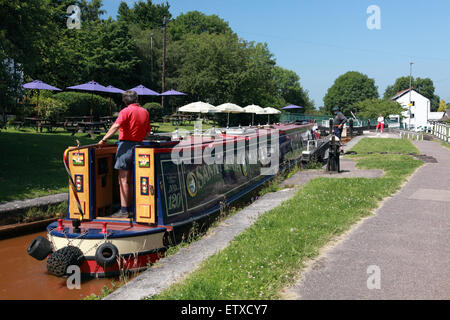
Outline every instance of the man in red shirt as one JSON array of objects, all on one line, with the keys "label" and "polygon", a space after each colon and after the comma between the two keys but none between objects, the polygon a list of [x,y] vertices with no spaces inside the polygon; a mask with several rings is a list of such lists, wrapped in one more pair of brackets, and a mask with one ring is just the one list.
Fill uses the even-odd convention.
[{"label": "man in red shirt", "polygon": [[135,91],[125,91],[122,96],[122,100],[127,107],[120,111],[118,118],[108,131],[102,140],[98,144],[101,146],[119,130],[119,141],[116,156],[116,162],[114,168],[119,170],[119,180],[121,204],[121,213],[130,217],[133,211],[132,202],[133,193],[131,189],[132,181],[133,148],[144,140],[150,133],[150,121],[148,112],[137,103],[138,96]]}]

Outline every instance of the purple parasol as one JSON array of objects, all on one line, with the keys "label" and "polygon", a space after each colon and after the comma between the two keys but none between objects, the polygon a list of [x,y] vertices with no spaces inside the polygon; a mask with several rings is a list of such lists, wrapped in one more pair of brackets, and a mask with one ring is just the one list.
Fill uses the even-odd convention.
[{"label": "purple parasol", "polygon": [[69,87],[67,87],[67,89],[71,89],[87,91],[88,91],[109,92],[107,88],[100,84],[94,81],[90,81],[90,82],[83,84],[78,85]]},{"label": "purple parasol", "polygon": [[150,89],[149,89],[142,85],[140,85],[136,87],[128,90],[129,91],[134,91],[139,95],[155,95],[159,96],[160,94]]},{"label": "purple parasol", "polygon": [[91,81],[87,83],[69,87],[66,88],[69,89],[79,90],[86,91],[91,91],[92,93],[91,100],[90,115],[90,119],[92,123],[93,117],[93,110],[92,106],[93,102],[93,92],[109,92],[107,88],[100,84],[94,81]]},{"label": "purple parasol", "polygon": [[292,104],[290,105],[289,105],[285,107],[281,108],[282,109],[301,109],[304,107],[298,106]]},{"label": "purple parasol", "polygon": [[34,80],[33,82],[27,83],[23,85],[23,88],[28,89],[47,90],[63,91],[61,89],[54,87],[43,82],[39,80]]},{"label": "purple parasol", "polygon": [[117,88],[111,85],[110,85],[105,88],[109,91],[106,92],[113,93],[119,93],[121,94],[125,92],[124,90]]},{"label": "purple parasol", "polygon": [[173,96],[186,95],[188,95],[182,92],[179,92],[175,90],[172,89],[170,90],[160,94],[162,96]]},{"label": "purple parasol", "polygon": [[[105,88],[107,89],[109,93],[117,93],[121,94],[125,92],[124,90],[117,88],[111,85],[110,85]],[[112,100],[111,96],[109,101],[110,109],[110,116],[112,116]]]},{"label": "purple parasol", "polygon": [[[23,85],[23,88],[27,89],[44,90],[49,90],[62,91],[61,89],[54,87],[43,82],[39,80],[34,80],[33,82],[27,83]],[[39,103],[40,91],[39,94],[37,96],[37,102],[36,106],[37,112],[37,116],[39,119]]]}]

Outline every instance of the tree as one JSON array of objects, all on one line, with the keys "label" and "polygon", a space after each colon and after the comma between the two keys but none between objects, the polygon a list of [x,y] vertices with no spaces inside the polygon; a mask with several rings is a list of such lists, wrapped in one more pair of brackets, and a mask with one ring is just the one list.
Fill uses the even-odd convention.
[{"label": "tree", "polygon": [[216,15],[206,15],[198,11],[192,11],[185,14],[180,14],[176,19],[172,20],[168,26],[168,32],[171,36],[172,40],[176,41],[182,39],[185,35],[190,34],[200,34],[205,32],[212,34],[218,34],[233,33],[227,22],[223,20]]},{"label": "tree", "polygon": [[366,100],[355,103],[353,107],[358,110],[358,116],[362,118],[371,119],[376,119],[381,113],[385,118],[391,115],[399,115],[405,110],[398,102],[389,100],[379,99],[366,99]]},{"label": "tree", "polygon": [[314,109],[314,105],[308,96],[308,92],[301,87],[300,82],[300,77],[293,71],[282,68],[276,65],[273,70],[274,77],[273,78],[274,85],[276,86],[277,94],[278,98],[281,100],[279,104],[280,106],[289,104],[293,104],[304,107],[303,111],[306,113],[312,112]]},{"label": "tree", "polygon": [[324,98],[324,107],[330,115],[332,107],[338,106],[343,113],[349,115],[353,105],[358,102],[368,99],[378,98],[378,92],[374,80],[369,78],[368,76],[358,72],[350,71],[337,78],[332,86],[328,90]]},{"label": "tree", "polygon": [[88,3],[87,0],[81,0],[79,6],[81,10],[82,16],[82,21],[85,22],[93,22],[98,21],[100,20],[100,16],[106,13],[106,12],[107,11],[99,9],[103,6],[102,0],[92,0]]},{"label": "tree", "polygon": [[[430,78],[412,78],[411,81],[412,87],[418,92],[430,100],[431,105],[430,107],[431,111],[436,111],[439,106],[440,97],[435,94],[435,88],[433,82]],[[397,78],[394,84],[386,88],[384,95],[384,99],[390,99],[394,96],[399,92],[406,90],[410,88],[410,78],[411,77],[407,76]]]},{"label": "tree", "polygon": [[447,106],[444,100],[442,99],[440,102],[440,103],[439,107],[437,111],[440,112],[445,112],[447,108]]},{"label": "tree", "polygon": [[49,0],[32,0],[28,1],[16,0],[0,0],[0,50],[9,58],[22,65],[25,72],[31,72],[38,68],[40,57],[40,51],[42,47],[42,43],[46,36],[52,32],[51,24],[52,18],[52,12]]},{"label": "tree", "polygon": [[103,21],[84,23],[80,30],[64,28],[60,33],[60,37],[57,42],[46,50],[39,71],[35,73],[35,77],[61,88],[93,80],[106,85],[110,84],[120,87],[127,87],[132,83],[138,83],[138,66],[140,62],[134,40],[129,34],[125,23],[114,21],[110,19]]},{"label": "tree", "polygon": [[118,11],[117,20],[124,22],[129,25],[134,24],[138,25],[144,29],[150,28],[149,29],[157,28],[162,26],[164,15],[170,20],[171,19],[171,15],[169,11],[170,6],[168,2],[159,4],[153,4],[151,0],[147,0],[146,2],[142,0],[138,2],[135,2],[133,8],[129,8],[125,2],[121,2]]}]

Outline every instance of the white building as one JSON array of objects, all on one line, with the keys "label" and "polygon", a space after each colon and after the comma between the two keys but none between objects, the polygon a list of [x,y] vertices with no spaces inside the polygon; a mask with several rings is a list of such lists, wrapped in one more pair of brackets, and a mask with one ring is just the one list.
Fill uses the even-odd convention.
[{"label": "white building", "polygon": [[430,100],[416,91],[412,87],[396,94],[391,100],[395,101],[399,103],[403,106],[405,110],[402,114],[403,119],[401,120],[404,128],[416,128],[420,126],[423,127],[430,125],[429,121],[438,118],[442,118],[442,112],[430,112]]}]

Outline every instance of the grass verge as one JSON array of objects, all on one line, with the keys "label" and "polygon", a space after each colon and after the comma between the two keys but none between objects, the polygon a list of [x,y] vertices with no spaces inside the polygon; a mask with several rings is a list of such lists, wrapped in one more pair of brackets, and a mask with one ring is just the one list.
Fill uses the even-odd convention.
[{"label": "grass verge", "polygon": [[411,153],[418,154],[420,153],[416,147],[407,139],[385,138],[363,138],[350,150],[357,152],[358,154],[374,152],[399,153]]},{"label": "grass verge", "polygon": [[450,143],[446,142],[442,142],[441,145],[450,149]]},{"label": "grass verge", "polygon": [[[307,260],[318,255],[320,249],[333,238],[348,230],[350,226],[362,218],[371,214],[381,200],[397,191],[408,175],[412,174],[423,162],[409,156],[386,154],[370,154],[363,156],[353,156],[358,162],[358,167],[370,169],[383,169],[385,173],[384,177],[373,179],[358,178],[344,179],[319,178],[311,181],[296,193],[293,198],[263,215],[248,229],[235,238],[227,248],[205,260],[198,269],[181,282],[173,285],[163,293],[150,299],[191,299],[195,300],[230,299],[278,299],[280,290],[292,282]],[[358,153],[371,152],[385,152],[390,149],[396,152],[409,153],[418,150],[407,140],[370,139],[375,145],[369,145],[363,138],[363,146],[357,145]]]}]

